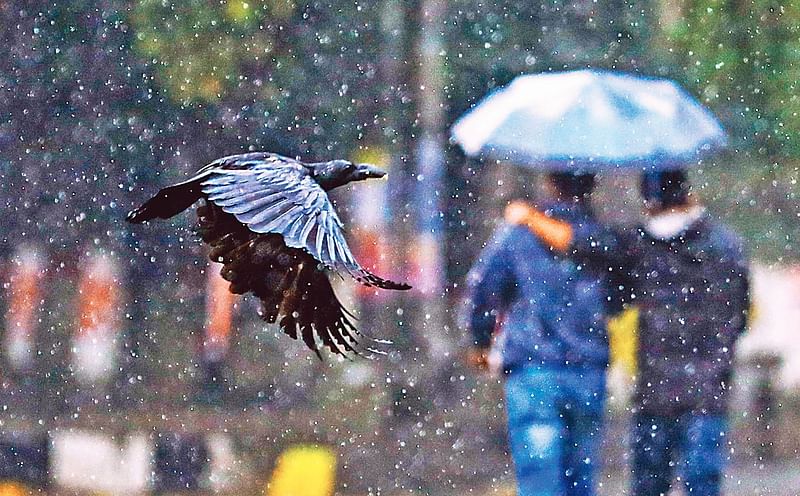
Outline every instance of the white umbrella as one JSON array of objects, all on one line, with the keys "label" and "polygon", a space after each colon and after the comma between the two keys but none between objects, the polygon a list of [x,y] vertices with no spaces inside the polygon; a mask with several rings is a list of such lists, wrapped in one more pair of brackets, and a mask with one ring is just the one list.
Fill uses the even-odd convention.
[{"label": "white umbrella", "polygon": [[490,94],[457,121],[452,129],[452,140],[460,145],[468,155],[511,161],[537,168],[568,170],[590,170],[614,168],[634,168],[648,170],[677,168],[696,162],[701,156],[724,147],[726,143],[725,132],[713,115],[673,81],[598,70],[578,70],[574,71],[519,76],[507,86]]}]

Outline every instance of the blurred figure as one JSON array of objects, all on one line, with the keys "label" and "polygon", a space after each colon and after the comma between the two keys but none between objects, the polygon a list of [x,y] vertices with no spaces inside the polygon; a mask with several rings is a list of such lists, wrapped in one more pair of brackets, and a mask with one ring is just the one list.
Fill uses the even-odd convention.
[{"label": "blurred figure", "polygon": [[[605,374],[608,361],[606,322],[608,294],[605,276],[606,265],[587,259],[572,259],[553,253],[523,226],[506,223],[489,242],[469,276],[468,325],[475,345],[468,359],[474,367],[486,368],[489,361],[489,347],[496,329],[503,328],[498,338],[505,383],[511,453],[515,464],[519,495],[594,495],[593,473],[598,454],[605,398]],[[549,213],[586,228],[597,229],[588,201],[594,186],[594,176],[553,173],[548,178],[553,200],[547,207]],[[523,202],[514,202],[505,212],[508,220],[529,208]]]},{"label": "blurred figure", "polygon": [[8,280],[4,280],[4,287],[7,291],[8,303],[5,318],[5,329],[3,340],[5,357],[9,368],[21,375],[25,375],[33,369],[35,365],[34,357],[36,352],[36,333],[40,308],[42,283],[44,272],[44,264],[41,256],[35,247],[22,245],[17,250],[8,271]]},{"label": "blurred figure", "polygon": [[206,272],[205,317],[205,323],[201,340],[198,344],[200,359],[201,378],[200,389],[197,399],[208,404],[222,404],[228,383],[225,373],[226,361],[230,347],[233,324],[236,296],[228,290],[229,284],[220,274],[223,264],[212,262]]},{"label": "blurred figure", "polygon": [[[13,494],[25,495],[37,493],[41,494],[50,486],[50,478],[48,470],[50,465],[51,450],[48,435],[44,432],[4,431],[0,436],[0,495]],[[18,484],[10,484],[14,481]]]},{"label": "blurred figure", "polygon": [[514,219],[520,224],[526,225],[550,246],[574,257],[605,257],[610,271],[623,276],[628,300],[640,309],[640,348],[638,352],[639,371],[635,397],[635,421],[633,437],[633,494],[639,496],[668,494],[676,466],[688,492],[694,495],[717,495],[720,491],[725,446],[727,402],[736,340],[745,329],[748,306],[748,269],[742,244],[736,236],[711,218],[690,194],[688,182],[683,170],[643,174],[641,190],[647,212],[644,223],[631,231],[621,232],[589,226],[569,225],[531,209]]},{"label": "blurred figure", "polygon": [[191,434],[168,432],[158,433],[154,456],[153,485],[155,494],[160,494],[180,492],[198,492],[204,484],[204,474],[210,461],[208,448],[204,437],[199,434]]},{"label": "blurred figure", "polygon": [[95,395],[103,393],[117,368],[118,356],[118,337],[121,331],[120,316],[120,306],[121,297],[119,272],[116,261],[101,253],[89,253],[80,263],[81,274],[78,283],[76,327],[72,339],[72,365],[75,377],[84,390],[88,388],[96,388]]}]

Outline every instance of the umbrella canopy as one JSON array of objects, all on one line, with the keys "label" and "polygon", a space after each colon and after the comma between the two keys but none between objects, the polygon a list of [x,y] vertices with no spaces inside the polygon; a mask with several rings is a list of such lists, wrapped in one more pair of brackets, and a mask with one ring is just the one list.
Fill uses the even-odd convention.
[{"label": "umbrella canopy", "polygon": [[711,113],[673,81],[595,70],[574,71],[520,76],[507,86],[493,92],[458,120],[452,128],[452,140],[460,145],[468,155],[510,161],[537,168],[588,171],[613,168],[652,170],[672,169],[692,164],[701,156],[725,147],[726,133]]}]

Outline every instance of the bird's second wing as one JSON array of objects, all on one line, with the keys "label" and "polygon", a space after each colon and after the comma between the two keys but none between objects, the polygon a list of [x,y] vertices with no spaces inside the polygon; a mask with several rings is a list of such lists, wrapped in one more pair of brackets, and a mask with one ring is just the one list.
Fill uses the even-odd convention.
[{"label": "bird's second wing", "polygon": [[203,194],[212,202],[244,224],[255,234],[280,234],[288,247],[302,249],[328,268],[346,272],[362,284],[389,289],[410,289],[408,285],[387,280],[372,274],[357,263],[344,238],[341,221],[338,217],[325,191],[295,163],[282,167],[272,164],[235,170],[217,169],[201,183]]},{"label": "bird's second wing", "polygon": [[300,336],[305,344],[319,355],[316,338],[333,353],[345,356],[353,354],[362,355],[366,352],[383,354],[369,345],[382,342],[365,336],[360,333],[350,319],[350,315],[336,297],[327,275],[316,267],[317,263],[310,261],[300,266],[298,274],[292,286],[286,293],[279,311],[282,316],[280,323],[281,328],[292,337]]},{"label": "bird's second wing", "polygon": [[334,353],[346,356],[354,354],[381,353],[369,344],[381,342],[360,334],[337,298],[325,273],[317,267],[318,263],[308,254],[301,250],[287,247],[280,235],[251,233],[231,215],[219,211],[218,207],[204,205],[199,208],[199,234],[212,248],[209,258],[223,264],[221,276],[231,283],[230,291],[237,294],[252,293],[261,301],[261,317],[269,323],[277,323],[283,332],[295,339],[300,339],[319,356],[320,343]]}]

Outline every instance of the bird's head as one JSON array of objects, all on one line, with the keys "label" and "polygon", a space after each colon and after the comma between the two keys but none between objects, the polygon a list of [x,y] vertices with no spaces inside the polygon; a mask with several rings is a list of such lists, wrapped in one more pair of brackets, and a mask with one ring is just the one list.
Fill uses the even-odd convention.
[{"label": "bird's head", "polygon": [[360,181],[372,178],[380,178],[385,176],[386,172],[370,164],[355,164],[346,160],[333,160],[331,161],[312,164],[312,174],[314,178],[320,185],[326,191],[354,181]]}]

